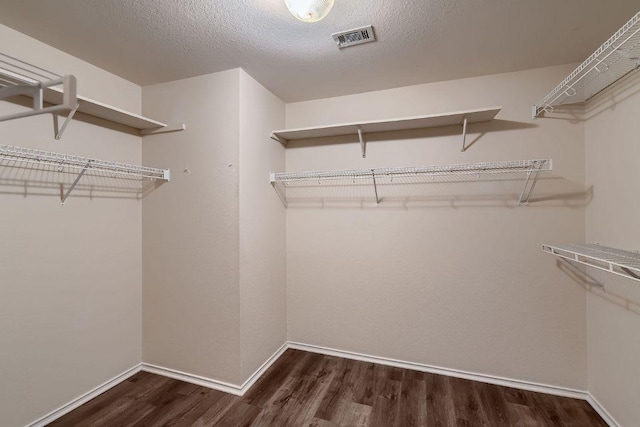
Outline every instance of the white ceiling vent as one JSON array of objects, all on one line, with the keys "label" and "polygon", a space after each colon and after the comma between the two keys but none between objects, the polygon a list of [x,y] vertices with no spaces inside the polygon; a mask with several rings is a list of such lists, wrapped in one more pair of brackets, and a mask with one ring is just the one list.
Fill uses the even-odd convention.
[{"label": "white ceiling vent", "polygon": [[371,25],[359,28],[335,33],[331,35],[339,48],[343,48],[351,46],[375,41],[375,35],[373,31],[373,27]]}]

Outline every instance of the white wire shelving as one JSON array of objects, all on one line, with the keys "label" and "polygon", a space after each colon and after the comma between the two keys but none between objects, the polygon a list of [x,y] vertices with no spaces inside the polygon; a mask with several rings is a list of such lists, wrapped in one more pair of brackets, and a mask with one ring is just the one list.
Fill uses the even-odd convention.
[{"label": "white wire shelving", "polygon": [[375,201],[378,205],[382,200],[379,191],[379,187],[397,184],[427,184],[439,182],[466,182],[482,180],[487,178],[494,180],[499,176],[508,178],[515,177],[524,179],[524,185],[518,200],[518,205],[524,205],[528,203],[540,174],[552,170],[552,159],[538,159],[536,160],[523,160],[447,165],[419,167],[382,168],[318,171],[270,173],[270,182],[286,206],[288,189],[305,188],[317,186],[343,186],[372,187],[371,195],[375,197]]},{"label": "white wire shelving", "polygon": [[289,141],[304,139],[333,137],[349,135],[358,135],[363,158],[366,158],[366,141],[365,134],[370,133],[376,133],[442,127],[459,125],[462,129],[462,152],[466,151],[469,146],[466,145],[467,125],[473,123],[487,122],[494,119],[496,115],[500,112],[502,107],[491,107],[479,109],[445,113],[375,121],[366,121],[332,125],[272,131],[271,138],[286,146]]},{"label": "white wire shelving", "polygon": [[49,167],[58,172],[68,172],[75,171],[78,177],[64,189],[61,183],[60,202],[63,205],[80,180],[84,175],[101,174],[131,178],[143,180],[144,179],[170,181],[170,170],[95,159],[22,147],[0,145],[0,167],[24,167],[28,165],[40,165]]},{"label": "white wire shelving", "polygon": [[[186,129],[184,124],[173,126],[126,111],[76,94],[76,78],[71,75],[62,76],[11,56],[0,52],[0,100],[22,95],[33,98],[33,104],[31,110],[0,116],[0,122],[20,118],[49,113],[53,114],[54,122],[55,138],[60,140],[66,128],[77,112],[81,113],[137,130],[140,136],[152,134],[177,131]],[[66,115],[63,125],[58,126],[58,115]]]},{"label": "white wire shelving", "polygon": [[634,280],[640,281],[640,254],[594,244],[576,244],[550,245],[544,244],[541,249],[547,253],[557,256],[564,260],[581,264]]},{"label": "white wire shelving", "polygon": [[538,103],[532,107],[533,118],[539,117],[544,113],[552,113],[555,106],[585,102],[604,90],[640,66],[640,11],[633,17]]}]

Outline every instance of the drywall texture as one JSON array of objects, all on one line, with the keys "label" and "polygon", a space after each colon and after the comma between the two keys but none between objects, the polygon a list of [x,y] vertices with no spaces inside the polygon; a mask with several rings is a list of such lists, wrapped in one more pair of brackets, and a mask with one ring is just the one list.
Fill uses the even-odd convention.
[{"label": "drywall texture", "polygon": [[171,123],[187,123],[186,131],[155,136],[143,144],[143,160],[149,164],[161,164],[171,168],[173,175],[169,185],[163,186],[145,198],[143,204],[143,361],[235,384],[241,381],[240,369],[239,215],[238,163],[239,153],[239,69],[143,88],[143,109],[146,114],[166,117]]},{"label": "drywall texture", "polygon": [[268,178],[270,170],[284,168],[284,148],[270,143],[269,131],[284,124],[284,103],[240,69],[227,71],[143,88],[144,113],[165,117],[172,123],[187,123],[186,131],[155,136],[143,146],[143,160],[150,164],[161,164],[171,167],[173,174],[170,185],[161,187],[143,200],[143,358],[145,362],[241,386],[286,340],[285,212],[279,201],[272,199]]},{"label": "drywall texture", "polygon": [[[0,234],[2,241],[0,248],[0,425],[9,427],[22,426],[32,422],[139,363],[141,359],[141,204],[137,195],[121,179],[84,177],[63,208],[59,204],[59,174],[36,166],[29,168],[8,167],[0,162]],[[77,120],[69,125],[61,141],[54,141],[51,115],[0,122],[0,143],[136,164],[141,161],[140,137]],[[76,74],[82,93],[138,112],[141,88],[0,25],[0,50],[61,72]],[[23,106],[1,101],[0,114],[23,110]]]},{"label": "drywall texture", "polygon": [[567,120],[532,120],[530,107],[572,69],[570,65],[287,104],[287,128],[437,113],[503,105],[497,121],[469,126],[471,147],[461,154],[461,127],[367,136],[367,159],[362,159],[356,137],[321,141],[290,142],[286,153],[287,171],[432,165],[501,160],[553,158],[554,172],[539,182],[529,207],[515,207],[522,182],[464,183],[386,186],[381,205],[372,202],[373,188],[369,186],[357,194],[327,187],[317,194],[307,192],[303,200],[290,200],[287,215],[288,331],[290,340],[404,360],[582,390],[586,389],[586,365],[585,290],[556,269],[554,260],[540,250],[543,241],[579,241],[584,238],[584,206],[589,195],[584,191],[584,124]]},{"label": "drywall texture", "polygon": [[245,72],[240,70],[239,198],[240,246],[240,317],[242,378],[246,379],[262,365],[286,340],[286,236],[285,210],[279,199],[273,197],[269,176],[270,171],[285,170],[285,149],[279,144],[273,144],[269,137],[271,130],[284,128],[285,104]]},{"label": "drywall texture", "polygon": [[[638,110],[640,111],[640,77],[637,73],[633,77],[622,82],[590,102],[585,126],[587,185],[593,187],[593,199],[586,209],[587,242],[600,244],[630,251],[640,251],[640,228],[637,223],[640,216],[640,194],[637,187],[640,182],[640,170],[637,165],[640,155]],[[592,287],[587,296],[588,363],[589,391],[617,421],[621,426],[636,426],[640,417],[640,369],[637,364],[640,359],[640,282],[589,269],[589,273],[608,288],[606,294]]]}]

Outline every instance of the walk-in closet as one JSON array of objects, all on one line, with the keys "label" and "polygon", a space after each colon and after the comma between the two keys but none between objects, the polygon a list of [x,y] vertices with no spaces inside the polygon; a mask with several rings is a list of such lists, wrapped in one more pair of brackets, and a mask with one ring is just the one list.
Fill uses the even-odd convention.
[{"label": "walk-in closet", "polygon": [[0,427],[208,427],[249,427],[640,426],[640,119],[640,3],[629,0],[504,1],[442,0],[373,1],[369,0],[137,1],[25,0],[0,2]]}]

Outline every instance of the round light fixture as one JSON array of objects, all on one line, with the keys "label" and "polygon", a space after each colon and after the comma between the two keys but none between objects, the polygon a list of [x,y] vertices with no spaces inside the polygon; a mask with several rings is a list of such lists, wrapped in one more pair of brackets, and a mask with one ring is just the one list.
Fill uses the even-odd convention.
[{"label": "round light fixture", "polygon": [[298,19],[304,22],[316,22],[327,16],[331,9],[334,3],[334,0],[285,0],[285,3],[290,12]]}]

